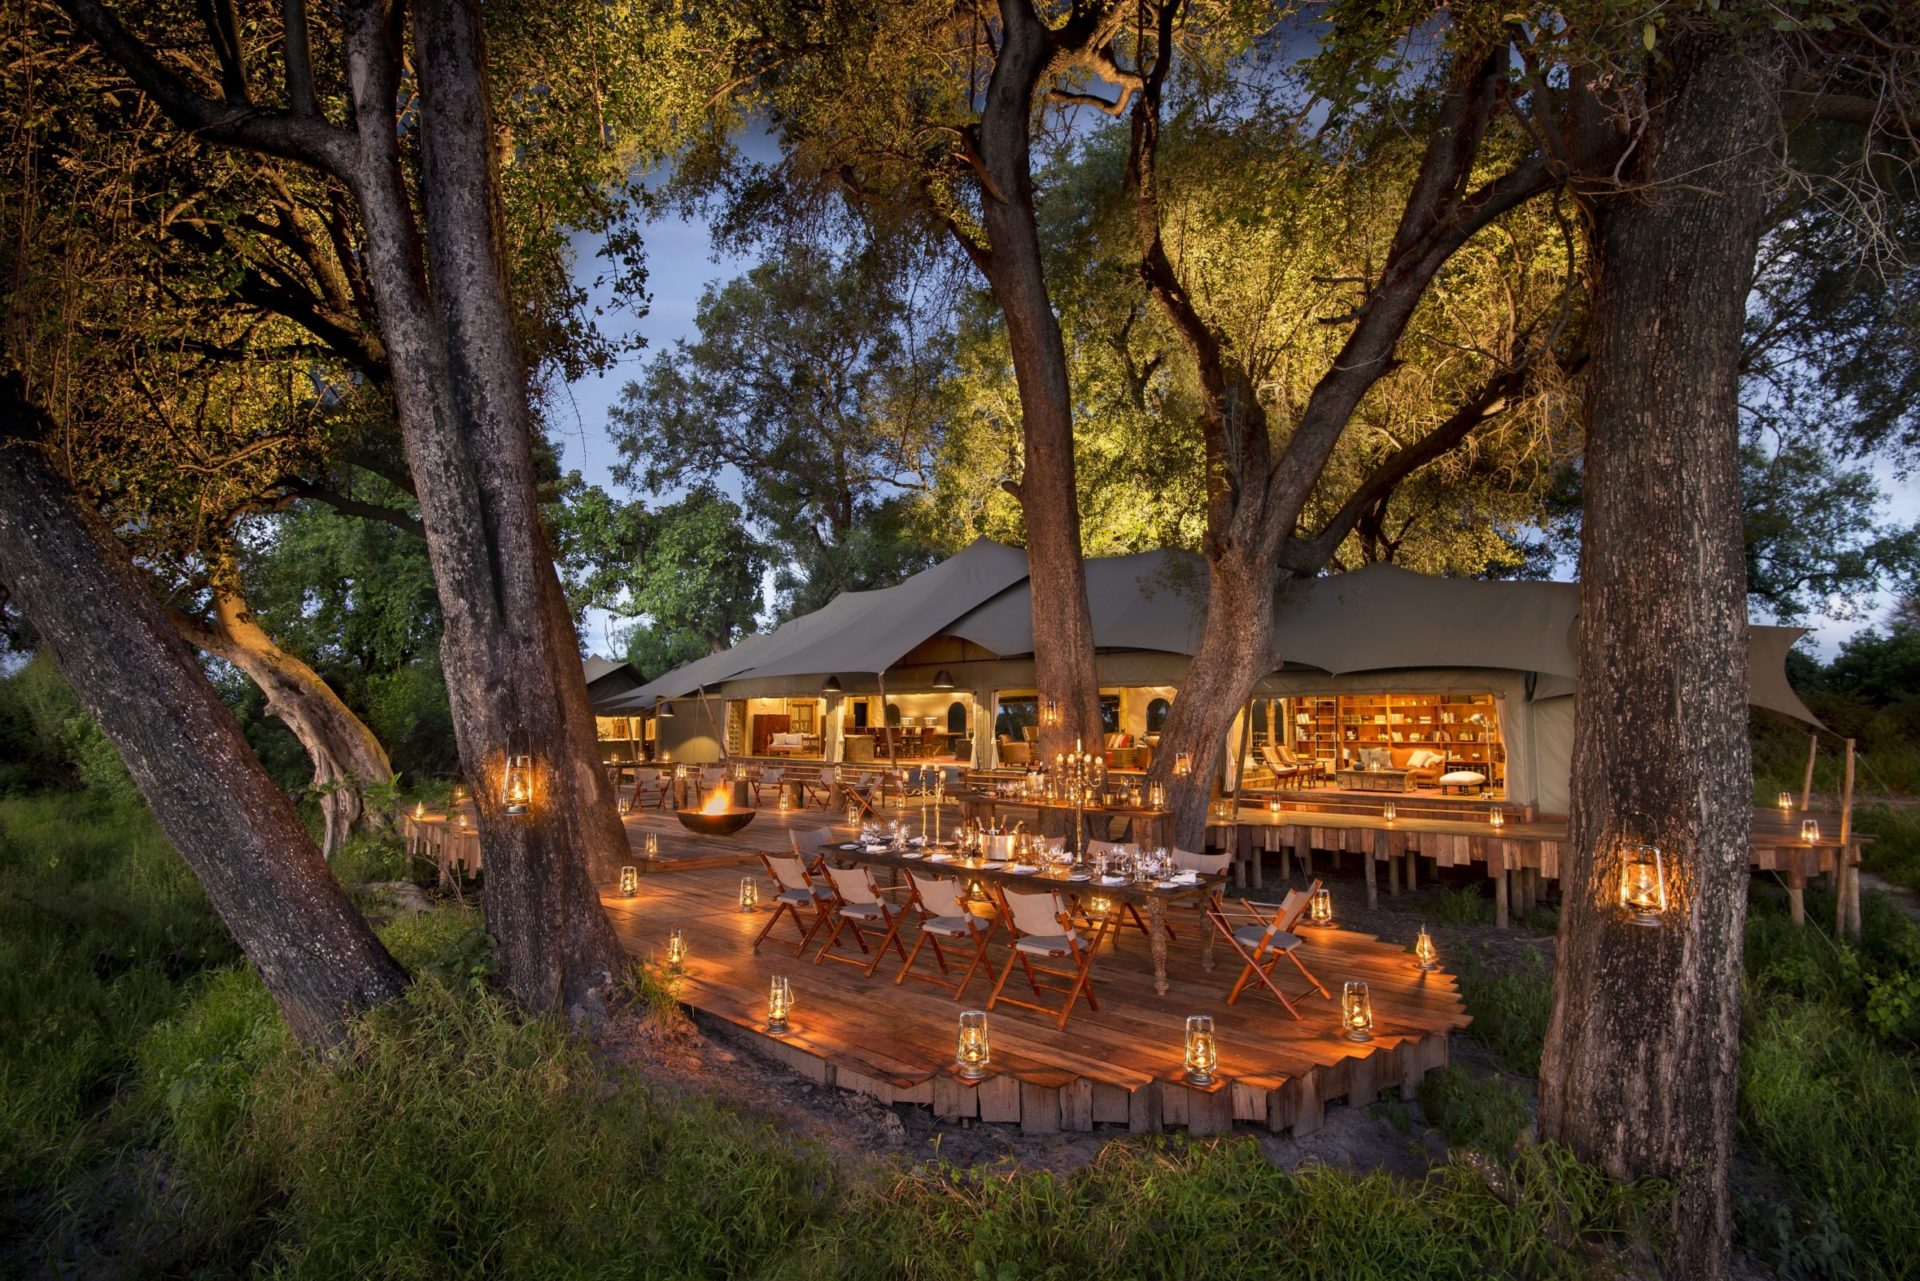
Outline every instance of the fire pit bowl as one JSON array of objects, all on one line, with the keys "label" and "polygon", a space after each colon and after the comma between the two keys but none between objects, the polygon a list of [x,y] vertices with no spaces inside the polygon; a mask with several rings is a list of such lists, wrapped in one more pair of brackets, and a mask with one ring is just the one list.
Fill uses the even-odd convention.
[{"label": "fire pit bowl", "polygon": [[747,826],[756,816],[757,811],[751,808],[730,808],[715,810],[692,808],[676,809],[675,813],[682,825],[696,833],[720,836],[729,835]]}]

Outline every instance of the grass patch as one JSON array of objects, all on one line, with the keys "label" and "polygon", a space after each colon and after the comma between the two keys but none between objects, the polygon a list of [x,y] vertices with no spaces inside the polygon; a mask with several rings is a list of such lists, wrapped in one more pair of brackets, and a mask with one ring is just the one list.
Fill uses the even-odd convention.
[{"label": "grass patch", "polygon": [[1524,961],[1517,970],[1494,969],[1480,949],[1470,947],[1463,954],[1457,967],[1462,994],[1473,1021],[1465,1033],[1488,1049],[1508,1070],[1524,1076],[1537,1076],[1552,1005],[1551,976],[1539,953],[1527,948]]},{"label": "grass patch", "polygon": [[1530,1120],[1524,1095],[1512,1085],[1496,1080],[1476,1081],[1460,1068],[1451,1065],[1428,1073],[1419,1084],[1417,1098],[1429,1121],[1455,1145],[1474,1147],[1497,1156],[1511,1152]]},{"label": "grass patch", "polygon": [[1443,889],[1433,897],[1426,910],[1435,921],[1445,924],[1459,925],[1492,924],[1495,918],[1494,902],[1483,893],[1476,883],[1464,886]]},{"label": "grass patch", "polygon": [[1877,839],[1863,847],[1863,866],[1897,884],[1920,889],[1920,809],[1878,805],[1860,810],[1856,819],[1858,830]]}]

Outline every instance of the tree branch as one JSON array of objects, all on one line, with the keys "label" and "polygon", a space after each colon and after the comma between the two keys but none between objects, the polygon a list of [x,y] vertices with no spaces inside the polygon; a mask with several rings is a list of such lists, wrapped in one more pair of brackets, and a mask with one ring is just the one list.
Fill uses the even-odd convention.
[{"label": "tree branch", "polygon": [[354,499],[329,487],[294,478],[288,478],[279,483],[280,496],[271,506],[278,508],[303,500],[320,502],[346,515],[382,522],[424,541],[425,537],[423,525],[417,517],[400,509]]},{"label": "tree branch", "polygon": [[183,77],[157,60],[150,49],[124,26],[116,14],[99,0],[57,0],[63,10],[135,84],[176,124],[201,138],[219,144],[300,161],[348,179],[353,165],[352,138],[321,120],[253,106],[249,101],[220,102],[203,95]]}]

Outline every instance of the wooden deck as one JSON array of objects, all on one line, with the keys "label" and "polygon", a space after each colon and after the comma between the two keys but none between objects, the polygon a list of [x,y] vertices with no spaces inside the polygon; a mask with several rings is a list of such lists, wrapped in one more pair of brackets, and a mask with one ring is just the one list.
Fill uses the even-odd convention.
[{"label": "wooden deck", "polygon": [[[713,865],[721,846],[734,853],[785,846],[786,828],[812,830],[824,816],[817,810],[785,816],[766,812],[736,838],[697,838],[659,811],[629,817],[629,831],[657,833],[663,857],[630,899],[610,893],[603,901],[625,945],[638,956],[662,956],[670,929],[682,928],[690,951],[680,995],[689,1005],[756,1038],[769,1054],[811,1079],[897,1103],[926,1104],[943,1117],[1015,1122],[1032,1132],[1085,1129],[1102,1122],[1151,1131],[1168,1125],[1210,1134],[1240,1121],[1303,1134],[1317,1128],[1331,1099],[1364,1106],[1386,1087],[1410,1091],[1425,1072],[1448,1062],[1447,1033],[1468,1022],[1454,977],[1444,972],[1422,974],[1404,948],[1347,930],[1305,931],[1302,959],[1334,996],[1302,1000],[1303,1019],[1295,1022],[1271,998],[1247,996],[1230,1008],[1223,998],[1238,974],[1238,958],[1222,944],[1211,974],[1201,968],[1197,917],[1175,913],[1168,996],[1154,995],[1147,940],[1131,930],[1103,950],[1093,973],[1101,1010],[1079,1008],[1063,1032],[1041,1015],[1004,1004],[990,1014],[994,1071],[978,1085],[960,1082],[951,1072],[958,1010],[983,1007],[992,984],[976,976],[963,1002],[927,983],[895,984],[897,957],[869,979],[856,967],[797,957],[791,944],[799,936],[784,919],[758,955],[749,949],[769,910],[743,915],[736,904],[741,875],[757,872],[763,897],[770,889],[759,866]],[[1198,1012],[1217,1019],[1221,1085],[1201,1090],[1180,1080],[1183,1019]],[[1340,984],[1351,977],[1369,981],[1376,1039],[1363,1045],[1344,1040],[1336,1027]],[[766,992],[775,974],[789,977],[796,1001],[789,1034],[775,1038],[763,1032]],[[989,955],[996,967],[1008,955],[998,940]]]}]

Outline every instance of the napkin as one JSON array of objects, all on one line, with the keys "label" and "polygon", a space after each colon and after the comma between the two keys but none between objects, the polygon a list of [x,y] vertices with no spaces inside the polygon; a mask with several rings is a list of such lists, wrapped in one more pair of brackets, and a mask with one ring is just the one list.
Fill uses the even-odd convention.
[{"label": "napkin", "polygon": [[936,853],[929,856],[929,861],[938,862],[948,862],[953,860],[954,855],[950,853]]},{"label": "napkin", "polygon": [[1123,876],[1104,876],[1097,879],[1098,883],[1105,886],[1118,886],[1130,883],[1130,878]]},{"label": "napkin", "polygon": [[1012,873],[1021,874],[1029,874],[1039,871],[1038,866],[1019,863],[1008,865],[1006,870]]}]

